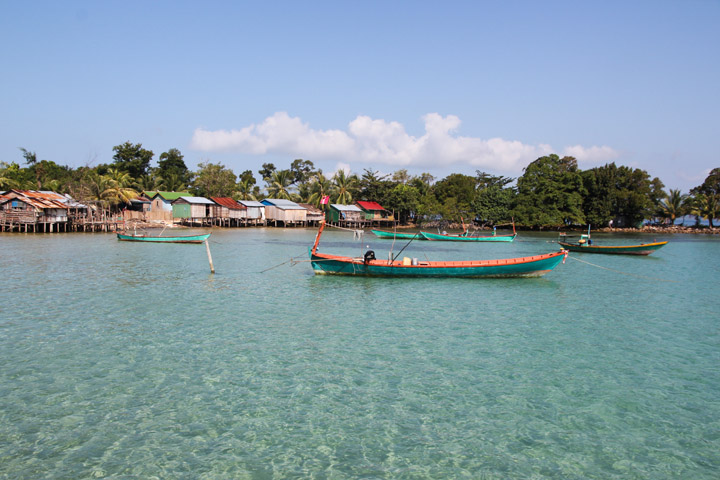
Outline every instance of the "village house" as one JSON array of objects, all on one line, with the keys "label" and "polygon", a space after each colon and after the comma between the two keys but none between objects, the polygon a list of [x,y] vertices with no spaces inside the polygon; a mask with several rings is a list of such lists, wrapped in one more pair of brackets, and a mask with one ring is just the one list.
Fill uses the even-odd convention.
[{"label": "village house", "polygon": [[266,220],[265,209],[265,205],[260,202],[252,200],[238,200],[238,203],[246,208],[245,218],[248,225],[265,225]]},{"label": "village house", "polygon": [[369,221],[372,225],[380,225],[384,223],[393,223],[395,220],[394,215],[379,204],[379,203],[371,201],[357,201],[356,205],[361,208],[364,213],[365,220]]},{"label": "village house", "polygon": [[307,220],[307,210],[298,204],[289,200],[281,199],[265,199],[260,202],[265,206],[265,214],[268,221],[274,223],[274,226],[282,225],[284,227],[301,225],[305,225]]},{"label": "village house", "polygon": [[213,224],[221,226],[240,226],[246,218],[248,208],[229,197],[212,197],[210,198],[216,205],[212,208],[213,212]]},{"label": "village house", "polygon": [[213,217],[213,208],[216,204],[213,201],[203,197],[182,196],[172,202],[172,216],[174,221],[179,219],[180,223],[192,225],[196,224],[203,225],[210,225]]},{"label": "village house", "polygon": [[301,206],[307,210],[306,218],[307,226],[317,226],[322,221],[325,216],[324,212],[320,209],[311,204],[301,203],[297,203]]},{"label": "village house", "polygon": [[4,193],[0,200],[0,222],[3,231],[11,231],[15,230],[27,232],[49,232],[68,231],[68,206],[61,201],[65,198],[53,192],[44,192],[28,190],[11,190]]},{"label": "village house", "polygon": [[326,215],[326,219],[328,223],[344,226],[362,226],[365,222],[365,216],[362,210],[357,205],[330,204]]}]

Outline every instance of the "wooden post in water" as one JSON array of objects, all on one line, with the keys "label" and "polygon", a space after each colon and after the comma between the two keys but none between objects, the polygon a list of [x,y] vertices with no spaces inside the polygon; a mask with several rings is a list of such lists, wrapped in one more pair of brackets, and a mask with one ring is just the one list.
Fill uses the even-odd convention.
[{"label": "wooden post in water", "polygon": [[206,248],[209,262],[211,273],[214,274],[215,272],[214,265],[213,267],[213,262],[209,246],[208,240],[206,239],[204,243],[205,243]]}]

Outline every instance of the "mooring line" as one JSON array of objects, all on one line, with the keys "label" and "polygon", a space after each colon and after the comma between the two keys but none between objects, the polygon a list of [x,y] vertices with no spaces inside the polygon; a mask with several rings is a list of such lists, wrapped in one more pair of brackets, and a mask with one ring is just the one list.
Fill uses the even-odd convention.
[{"label": "mooring line", "polygon": [[573,256],[569,256],[571,259],[599,268],[615,272],[621,274],[649,280],[665,282],[674,283],[680,283],[674,280],[669,280],[651,277],[625,272],[607,267],[601,266],[602,265],[597,265],[587,261],[579,259]]}]

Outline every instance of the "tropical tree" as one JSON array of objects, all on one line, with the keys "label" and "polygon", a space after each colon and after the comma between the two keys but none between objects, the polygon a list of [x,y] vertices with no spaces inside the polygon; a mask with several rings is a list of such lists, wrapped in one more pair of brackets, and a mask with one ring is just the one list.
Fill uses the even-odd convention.
[{"label": "tropical tree", "polygon": [[188,174],[183,174],[177,171],[169,171],[163,176],[159,180],[158,187],[165,191],[175,192],[187,190],[188,186],[188,182],[185,180],[191,176]]},{"label": "tropical tree", "polygon": [[138,191],[153,191],[163,189],[161,183],[163,179],[158,176],[155,172],[151,172],[136,179],[135,186]]},{"label": "tropical tree", "polygon": [[172,178],[175,184],[181,184],[181,188],[185,188],[192,181],[192,175],[185,163],[182,153],[177,148],[170,148],[167,152],[163,152],[160,156],[158,162],[158,166],[155,172],[158,176],[164,180]]},{"label": "tropical tree", "polygon": [[23,152],[23,156],[29,166],[35,170],[36,181],[38,190],[42,189],[41,177],[42,173],[42,169],[36,168],[38,163],[37,156],[35,152],[31,152],[21,147],[19,149]]},{"label": "tropical tree", "polygon": [[268,181],[267,182],[267,187],[269,198],[280,199],[292,199],[292,194],[290,188],[293,176],[290,170],[277,170],[272,172]]},{"label": "tropical tree", "polygon": [[139,178],[148,173],[150,163],[154,154],[151,150],[142,149],[142,144],[133,144],[128,141],[123,144],[119,145],[113,147],[114,154],[113,159],[115,168],[128,173],[135,179]]},{"label": "tropical tree", "polygon": [[693,209],[692,213],[701,217],[707,218],[709,222],[710,227],[714,228],[713,220],[719,216],[720,216],[720,197],[717,195],[699,193],[695,195],[693,203]]},{"label": "tropical tree", "polygon": [[242,178],[242,176],[237,185],[236,190],[234,198],[238,200],[257,200],[254,190],[254,179],[246,178],[248,177]]},{"label": "tropical tree", "polygon": [[321,172],[315,174],[310,182],[310,195],[307,202],[319,208],[324,207],[321,203],[322,199],[331,192],[333,186],[331,181],[324,176]]},{"label": "tropical tree", "polygon": [[676,219],[685,215],[689,211],[688,195],[684,194],[683,195],[679,189],[670,189],[668,194],[666,194],[664,199],[660,203],[660,209],[658,213],[659,215],[669,221],[670,225],[674,224]]},{"label": "tropical tree", "polygon": [[233,171],[220,164],[214,164],[207,161],[199,164],[199,169],[193,183],[193,189],[195,194],[199,196],[210,197],[231,197],[236,189],[236,177]]},{"label": "tropical tree", "polygon": [[127,203],[139,196],[138,192],[132,187],[134,181],[129,173],[116,169],[111,168],[108,172],[108,175],[104,176],[107,180],[104,191],[100,194],[100,198],[105,201],[109,205],[111,209]]},{"label": "tropical tree", "polygon": [[549,226],[559,226],[573,224],[583,224],[585,219],[582,210],[583,195],[585,191],[575,158],[571,157],[561,158],[554,154],[538,158],[524,169],[524,173],[517,181],[518,192],[513,210],[513,214],[517,222],[523,225],[538,227]]},{"label": "tropical tree", "polygon": [[385,207],[394,211],[399,222],[406,223],[412,218],[417,216],[417,212],[420,205],[420,200],[421,196],[419,191],[415,187],[403,183],[399,183],[390,191],[388,196],[384,199]]},{"label": "tropical tree", "polygon": [[341,169],[336,172],[332,179],[333,191],[332,196],[336,199],[336,203],[341,204],[351,204],[354,195],[357,191],[358,185],[358,176],[351,174],[346,174],[344,170]]}]

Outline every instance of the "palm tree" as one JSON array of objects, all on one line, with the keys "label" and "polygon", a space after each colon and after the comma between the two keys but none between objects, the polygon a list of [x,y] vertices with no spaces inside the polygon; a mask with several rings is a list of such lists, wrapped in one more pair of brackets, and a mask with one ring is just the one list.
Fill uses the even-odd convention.
[{"label": "palm tree", "polygon": [[708,219],[710,227],[714,228],[713,220],[720,215],[720,200],[717,195],[698,193],[695,198],[693,214],[699,215]]},{"label": "palm tree", "polygon": [[159,183],[159,187],[166,191],[174,192],[179,191],[184,191],[187,189],[187,185],[184,183],[184,179],[182,175],[175,171],[167,173],[164,177],[162,177]]},{"label": "palm tree", "polygon": [[138,192],[130,186],[134,183],[129,173],[111,168],[106,176],[108,180],[105,190],[101,194],[101,199],[105,200],[111,208],[121,204],[128,203],[139,196]]},{"label": "palm tree", "polygon": [[315,205],[316,207],[320,207],[322,198],[327,195],[329,195],[332,189],[332,183],[322,173],[318,172],[313,177],[310,183],[310,195],[308,198],[308,203]]},{"label": "palm tree", "polygon": [[257,197],[253,194],[254,184],[254,180],[248,178],[242,179],[237,183],[236,195],[235,193],[236,200],[251,200],[255,201]]},{"label": "palm tree", "polygon": [[292,180],[291,172],[288,170],[280,170],[272,173],[268,183],[268,192],[269,198],[282,199],[291,199],[292,195],[289,190]]},{"label": "palm tree", "polygon": [[155,191],[161,189],[161,183],[162,179],[155,174],[151,173],[143,175],[136,180],[135,185],[138,191]]},{"label": "palm tree", "polygon": [[358,183],[358,179],[356,175],[347,175],[344,170],[338,170],[333,177],[334,195],[338,204],[351,204],[353,197],[352,192],[355,190]]},{"label": "palm tree", "polygon": [[660,209],[659,214],[666,219],[670,219],[670,225],[673,226],[676,219],[685,215],[688,210],[688,195],[684,194],[683,195],[679,189],[670,189],[669,194],[666,194],[664,199],[660,201],[659,208]]}]

